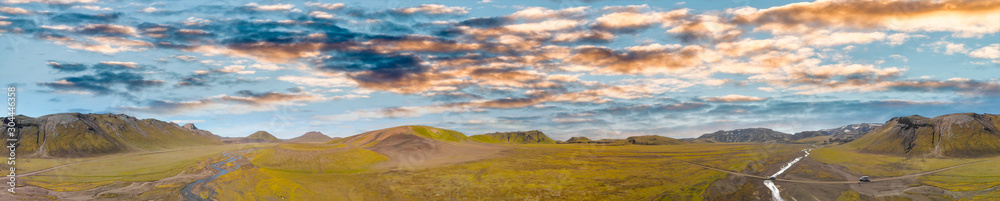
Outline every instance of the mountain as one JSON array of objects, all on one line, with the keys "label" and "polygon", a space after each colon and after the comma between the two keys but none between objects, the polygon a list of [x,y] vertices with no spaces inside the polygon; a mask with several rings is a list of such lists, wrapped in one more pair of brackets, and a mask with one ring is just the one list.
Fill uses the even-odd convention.
[{"label": "mountain", "polygon": [[280,142],[282,141],[269,133],[265,131],[258,131],[244,138],[244,139],[249,141],[268,142]]},{"label": "mountain", "polygon": [[634,136],[626,138],[631,144],[642,145],[668,145],[687,144],[691,142],[676,139],[662,136],[652,135],[647,135],[645,136]]},{"label": "mountain", "polygon": [[1000,115],[967,113],[958,113],[929,118],[915,115],[904,117],[895,117],[888,121],[882,126],[858,139],[846,144],[849,147],[870,152],[914,156],[945,157],[969,157],[1000,154]]},{"label": "mountain", "polygon": [[485,134],[469,136],[473,139],[480,142],[489,143],[504,143],[527,144],[552,144],[557,143],[540,131],[534,130],[530,131],[502,132],[497,132]]},{"label": "mountain", "polygon": [[567,143],[588,143],[592,141],[589,138],[585,137],[572,137],[565,142]]},{"label": "mountain", "polygon": [[301,136],[287,140],[289,142],[328,142],[335,139],[316,131],[312,131],[306,133]]},{"label": "mountain", "polygon": [[349,147],[360,147],[389,157],[389,161],[382,165],[387,167],[408,168],[436,164],[461,162],[481,159],[497,153],[505,148],[481,143],[460,132],[427,126],[411,125],[388,128],[368,132],[328,142],[328,144],[343,144]]},{"label": "mountain", "polygon": [[836,128],[813,131],[805,131],[793,134],[791,140],[795,141],[809,138],[820,141],[837,142],[846,143],[854,140],[875,129],[879,128],[883,124],[877,124],[863,123],[861,124],[852,124]]},{"label": "mountain", "polygon": [[[19,134],[19,143],[18,152],[33,157],[84,157],[134,151],[148,151],[197,146],[220,144],[219,137],[207,131],[197,129],[193,124],[187,127],[180,126],[176,124],[153,119],[138,119],[134,117],[122,114],[95,114],[62,113],[42,116],[35,118],[19,115],[14,118],[15,129]],[[3,130],[7,130],[8,118],[3,119]]]},{"label": "mountain", "polygon": [[702,139],[715,142],[724,142],[728,143],[737,142],[785,142],[791,139],[792,135],[776,131],[766,128],[746,128],[744,129],[739,129],[728,131],[721,130],[716,132],[702,135],[697,139]]}]

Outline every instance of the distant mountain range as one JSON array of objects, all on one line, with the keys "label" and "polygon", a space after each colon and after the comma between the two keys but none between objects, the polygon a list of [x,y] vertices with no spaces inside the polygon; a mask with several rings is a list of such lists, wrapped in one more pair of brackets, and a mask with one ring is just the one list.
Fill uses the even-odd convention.
[{"label": "distant mountain range", "polygon": [[844,143],[852,141],[864,135],[869,132],[882,126],[882,124],[872,123],[864,123],[860,124],[853,124],[836,128],[813,131],[806,131],[795,133],[790,140],[800,140],[810,138],[822,137],[822,140],[829,143],[839,142]]},{"label": "distant mountain range", "polygon": [[705,134],[696,139],[712,142],[734,143],[735,142],[788,142],[792,138],[791,134],[780,132],[767,128],[747,128],[743,129],[739,129],[727,131],[720,130],[713,133]]},{"label": "distant mountain range", "polygon": [[[15,117],[16,129],[20,136],[18,152],[33,157],[82,157],[136,151],[150,151],[186,147],[219,144],[220,137],[215,135],[208,131],[198,129],[192,124],[181,126],[176,124],[153,119],[138,119],[134,117],[122,114],[97,114],[61,113],[34,118],[21,115]],[[4,117],[3,130],[7,129],[6,125],[8,120]]]}]

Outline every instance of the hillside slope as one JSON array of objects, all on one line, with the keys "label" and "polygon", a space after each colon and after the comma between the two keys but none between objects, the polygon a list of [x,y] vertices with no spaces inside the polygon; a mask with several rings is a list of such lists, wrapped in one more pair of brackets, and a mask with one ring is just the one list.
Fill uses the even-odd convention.
[{"label": "hillside slope", "polygon": [[280,142],[282,141],[271,134],[265,131],[258,131],[246,137],[245,139],[252,140],[257,140],[265,142]]},{"label": "hillside slope", "polygon": [[480,142],[489,143],[503,143],[526,144],[552,144],[557,143],[542,132],[537,130],[533,130],[531,131],[502,132],[490,133],[470,136],[470,138]]},{"label": "hillside slope", "polygon": [[306,133],[301,136],[287,140],[287,142],[328,142],[335,139],[316,131],[312,131]]},{"label": "hillside slope", "polygon": [[634,136],[626,138],[631,144],[642,145],[670,145],[685,144],[689,144],[690,142],[673,138],[655,135],[647,135],[645,136]]},{"label": "hillside slope", "polygon": [[[96,114],[60,113],[33,118],[25,116],[15,116],[16,130],[20,136],[18,154],[24,154],[31,157],[82,157],[125,152],[134,151],[149,151],[176,148],[220,144],[219,137],[210,132],[198,129],[192,125],[188,127],[183,127],[176,124],[152,119],[138,119],[134,117],[122,114]],[[7,129],[6,125],[8,120],[4,117],[3,124],[3,130]]]},{"label": "hillside slope", "polygon": [[744,129],[739,129],[728,131],[721,130],[716,132],[703,135],[697,138],[700,139],[709,140],[715,142],[724,142],[728,143],[739,142],[788,142],[792,135],[776,131],[766,128],[746,128]]},{"label": "hillside slope", "polygon": [[849,147],[870,152],[914,156],[945,157],[972,157],[976,156],[1000,154],[1000,115],[967,113],[958,113],[929,118],[918,116],[897,117],[888,121],[881,127],[852,142],[845,144]]}]

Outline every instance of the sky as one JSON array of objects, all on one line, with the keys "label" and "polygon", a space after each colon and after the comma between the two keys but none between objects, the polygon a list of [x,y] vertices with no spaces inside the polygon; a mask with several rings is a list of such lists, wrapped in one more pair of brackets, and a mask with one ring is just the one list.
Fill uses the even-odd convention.
[{"label": "sky", "polygon": [[291,138],[315,130],[337,138],[399,125],[426,125],[456,130],[469,135],[500,131],[540,130],[556,140],[583,135],[594,139],[649,135],[688,138],[720,130],[763,127],[787,133],[832,128],[855,123],[881,123],[897,116],[919,115],[929,117],[953,113],[1000,113],[1000,2],[961,0],[917,1],[617,1],[598,0],[472,1],[117,1],[95,0],[0,0],[0,83],[18,88],[17,113],[34,117],[58,113],[117,113],[184,124],[190,123],[221,136],[240,137],[263,129],[280,138]]}]

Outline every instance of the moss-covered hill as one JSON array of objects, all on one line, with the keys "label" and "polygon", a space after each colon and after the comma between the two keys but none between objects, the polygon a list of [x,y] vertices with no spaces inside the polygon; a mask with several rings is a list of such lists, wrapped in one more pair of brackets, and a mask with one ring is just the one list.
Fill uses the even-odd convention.
[{"label": "moss-covered hill", "polygon": [[676,139],[668,137],[653,135],[647,135],[645,136],[636,136],[628,137],[627,139],[631,144],[642,145],[669,145],[688,144],[692,142]]},{"label": "moss-covered hill", "polygon": [[451,142],[463,142],[474,141],[470,138],[461,132],[427,126],[413,125],[407,125],[366,132],[361,134],[356,135],[331,141],[328,143],[344,143],[356,146],[371,146],[380,142],[394,135],[413,135],[438,141]]},{"label": "moss-covered hill", "polygon": [[938,157],[942,156],[961,157],[970,157],[1000,154],[1000,115],[965,113],[958,113],[929,118],[918,116],[897,117],[888,121],[881,127],[852,142],[845,144],[849,147],[870,152],[914,156],[925,156]]},{"label": "moss-covered hill", "polygon": [[271,134],[265,131],[258,131],[246,137],[246,139],[261,140],[261,141],[270,142],[278,142],[282,141]]},{"label": "moss-covered hill", "polygon": [[503,143],[526,144],[552,144],[557,143],[542,132],[537,130],[533,130],[531,131],[502,132],[498,132],[471,136],[469,137],[473,139],[480,142],[489,143]]},{"label": "moss-covered hill", "polygon": [[287,140],[287,142],[328,142],[334,139],[320,132],[316,131],[312,131],[306,133],[301,136]]},{"label": "moss-covered hill", "polygon": [[[20,138],[18,150],[18,154],[35,157],[82,157],[125,152],[134,151],[147,151],[206,145],[220,144],[219,137],[203,130],[199,130],[192,125],[188,128],[182,127],[175,124],[152,119],[138,119],[134,117],[122,114],[95,114],[62,113],[42,116],[35,118],[24,116],[16,116],[14,121],[16,130]],[[8,120],[4,117],[3,124],[3,130],[7,129]],[[8,135],[3,135],[5,140]]]}]

